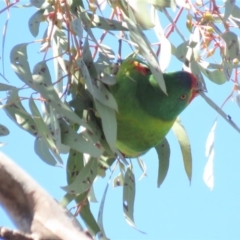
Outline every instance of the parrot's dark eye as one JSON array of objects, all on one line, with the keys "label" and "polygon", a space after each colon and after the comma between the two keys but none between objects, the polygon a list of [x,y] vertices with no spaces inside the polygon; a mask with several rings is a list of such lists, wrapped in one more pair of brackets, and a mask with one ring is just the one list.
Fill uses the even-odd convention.
[{"label": "parrot's dark eye", "polygon": [[180,96],[181,101],[182,100],[186,99],[187,95],[185,94],[184,94]]}]

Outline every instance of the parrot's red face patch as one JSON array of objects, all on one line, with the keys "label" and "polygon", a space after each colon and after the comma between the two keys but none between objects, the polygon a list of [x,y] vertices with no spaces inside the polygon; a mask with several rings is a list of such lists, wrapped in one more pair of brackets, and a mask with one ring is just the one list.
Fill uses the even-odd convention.
[{"label": "parrot's red face patch", "polygon": [[132,61],[131,64],[133,64],[135,69],[139,72],[145,76],[149,73],[149,68],[148,68],[144,65],[137,61]]},{"label": "parrot's red face patch", "polygon": [[202,89],[201,88],[200,84],[197,79],[194,75],[190,73],[191,80],[192,82],[191,89],[192,89],[191,93],[192,93],[189,100],[189,103],[197,96]]}]

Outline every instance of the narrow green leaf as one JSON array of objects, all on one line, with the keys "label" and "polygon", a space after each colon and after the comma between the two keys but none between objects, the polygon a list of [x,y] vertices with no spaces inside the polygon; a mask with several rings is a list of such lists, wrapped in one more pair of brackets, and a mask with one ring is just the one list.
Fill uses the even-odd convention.
[{"label": "narrow green leaf", "polygon": [[200,37],[201,39],[199,28],[195,28],[193,32],[190,36],[190,38],[188,46],[191,48],[195,48],[200,41]]},{"label": "narrow green leaf", "polygon": [[123,209],[126,220],[128,224],[134,227],[136,227],[134,221],[134,208],[135,190],[135,178],[133,173],[129,166],[125,174],[123,190]]},{"label": "narrow green leaf", "polygon": [[[111,63],[113,62],[110,62],[116,59],[116,56],[114,50],[110,47],[106,45],[102,44],[100,44],[101,48],[99,50],[99,58],[103,57],[104,56],[105,56],[105,60],[108,59],[110,64]],[[98,60],[99,62],[99,59]]]},{"label": "narrow green leaf", "polygon": [[88,198],[89,202],[92,202],[97,203],[98,201],[95,195],[95,192],[93,186],[90,188],[90,190],[88,194]]},{"label": "narrow green leaf", "polygon": [[93,120],[89,119],[88,124],[90,128],[91,126],[91,130],[87,130],[87,129],[82,131],[81,134],[81,136],[89,140],[94,144],[98,143],[101,139],[102,131],[96,121],[95,123]]},{"label": "narrow green leaf", "polygon": [[[93,235],[97,235],[100,231],[100,229],[91,211],[89,202],[87,200],[82,207],[80,213],[79,213],[84,222],[88,228],[90,232]],[[76,201],[82,203],[78,200],[81,199],[80,196],[85,196],[82,194],[78,197],[77,196]]]},{"label": "narrow green leaf", "polygon": [[198,62],[198,65],[202,73],[210,80],[215,83],[220,85],[226,82],[227,79],[226,78],[222,71],[220,69],[212,70],[211,71],[207,68],[209,68],[209,63],[207,62],[200,61],[202,62]]},{"label": "narrow green leaf", "polygon": [[30,43],[23,43],[21,44],[15,45],[11,51],[10,56],[11,65],[13,69],[19,78],[20,79],[30,87],[35,90],[35,87],[32,80],[32,75],[29,64],[28,60],[27,49],[27,45]]},{"label": "narrow green leaf", "polygon": [[57,45],[59,49],[60,48],[63,51],[68,51],[68,39],[66,35],[64,30],[62,29],[60,29],[56,27],[54,29],[53,35],[53,39]]},{"label": "narrow green leaf", "polygon": [[114,31],[114,30],[118,31],[122,30],[123,31],[127,31],[127,28],[124,26],[122,21],[118,21],[99,16],[98,15],[87,12],[86,10],[81,7],[80,6],[81,12],[79,12],[79,16],[84,24],[85,27],[91,28],[96,27],[100,29],[109,30]]},{"label": "narrow green leaf", "polygon": [[34,136],[36,136],[38,132],[36,125],[31,115],[27,112],[22,104],[20,99],[18,95],[18,89],[13,89],[9,91],[8,92],[8,96],[6,104],[3,107],[6,113],[12,121],[16,123],[19,127],[25,130]]},{"label": "narrow green leaf", "polygon": [[103,127],[103,131],[107,141],[110,147],[113,151],[115,150],[115,146],[117,135],[117,124],[115,110],[108,107],[102,104],[97,100],[96,99],[95,104],[96,108],[101,118],[102,125]]},{"label": "narrow green leaf", "polygon": [[144,1],[151,4],[155,5],[155,6],[163,8],[164,6],[164,8],[166,7],[170,7],[174,10],[176,7],[176,1],[174,0],[142,0],[140,1]]},{"label": "narrow green leaf", "polygon": [[[41,137],[44,142],[56,159],[62,164],[63,162],[59,154],[60,154],[58,149],[56,145],[53,137],[50,131],[44,122],[40,113],[33,99],[31,98],[30,97],[29,103],[29,107],[32,113],[35,124],[38,131],[38,137]],[[44,147],[44,144],[43,145]],[[44,151],[44,148],[43,149]]]},{"label": "narrow green leaf", "polygon": [[42,137],[37,137],[35,140],[34,145],[34,149],[36,154],[46,163],[53,166],[57,166],[59,165],[55,159],[52,155],[49,150],[49,148],[46,143],[46,141],[44,141]]},{"label": "narrow green leaf", "polygon": [[235,24],[239,27],[240,27],[240,9],[239,7],[235,5],[231,14],[230,17],[231,20],[234,21]]},{"label": "narrow green leaf", "polygon": [[160,187],[164,180],[167,174],[169,166],[170,152],[170,147],[168,142],[166,138],[164,138],[162,142],[158,145],[155,148],[157,152],[158,156],[159,163],[158,174],[157,187]]},{"label": "narrow green leaf", "polygon": [[89,231],[92,235],[97,235],[100,231],[100,230],[96,221],[90,209],[90,205],[88,200],[86,198],[86,192],[85,192],[77,196],[75,196],[73,195],[68,193],[65,195],[61,201],[61,205],[65,207],[75,198],[75,200],[77,203],[78,205],[76,206],[81,208],[77,210],[80,210],[79,214],[82,219],[86,225]]},{"label": "narrow green leaf", "polygon": [[42,0],[30,0],[30,2],[34,7],[43,9],[47,8],[50,4],[48,1]]},{"label": "narrow green leaf", "polygon": [[75,150],[71,149],[70,150],[69,155],[67,161],[67,169],[66,167],[67,173],[67,180],[68,184],[70,184],[75,180],[79,173],[83,168],[84,166],[83,153],[81,153]]},{"label": "narrow green leaf", "polygon": [[90,189],[96,176],[97,176],[97,171],[98,163],[97,159],[93,158],[90,158],[90,159],[84,167],[84,168],[81,169],[78,174],[74,181],[67,186],[61,188],[64,190],[73,194],[80,194],[85,192]]},{"label": "narrow green leaf", "polygon": [[182,43],[176,48],[174,56],[175,55],[180,61],[185,62],[186,58],[186,55],[188,50],[187,45],[188,47],[188,43],[187,41]]},{"label": "narrow green leaf", "polygon": [[198,62],[197,62],[194,60],[192,60],[189,65],[190,71],[192,73],[196,76],[197,76],[198,81],[200,81],[203,85],[206,90],[206,86],[205,81],[202,75],[202,71],[201,73],[200,68]]},{"label": "narrow green leaf", "polygon": [[101,155],[101,151],[98,147],[94,145],[89,141],[83,138],[83,134],[79,134],[70,126],[62,119],[60,119],[61,139],[63,144],[77,151],[79,151],[83,153],[87,153],[96,158],[100,156]]},{"label": "narrow green leaf", "polygon": [[101,103],[114,109],[117,110],[117,105],[116,101],[112,95],[107,89],[104,85],[104,84],[97,80],[92,80],[87,67],[83,60],[79,59],[77,62],[77,64],[80,68],[82,70],[82,74],[85,80],[88,90],[92,95],[95,99],[99,100]]},{"label": "narrow green leaf", "polygon": [[[6,50],[5,45],[7,32],[9,20],[10,18],[10,14],[8,14],[7,18],[3,27],[2,38],[2,49],[1,56],[6,56],[5,55],[5,48]],[[9,82],[5,77],[5,59],[6,58],[2,57],[1,62],[2,60],[2,69],[3,73],[0,73],[0,75],[5,81]]]},{"label": "narrow green leaf", "polygon": [[[114,156],[107,156],[101,155],[100,159],[99,157],[98,170],[98,175],[102,177],[105,177],[106,175],[106,170],[108,170],[112,165],[116,159],[116,157]],[[105,152],[104,153],[105,155]]]},{"label": "narrow green leaf", "polygon": [[147,176],[147,167],[144,161],[139,157],[138,156],[137,161],[143,173],[142,174],[139,179],[140,181],[143,177]]},{"label": "narrow green leaf", "polygon": [[224,0],[225,4],[224,3],[225,7],[224,10],[225,8],[225,10],[223,18],[223,22],[226,22],[230,15],[231,15],[235,5],[235,0],[234,1],[230,0]]},{"label": "narrow green leaf", "polygon": [[81,39],[82,39],[83,35],[83,28],[81,20],[77,18],[74,19],[70,22],[71,26],[72,29],[77,36]]},{"label": "narrow green leaf", "polygon": [[33,69],[33,77],[35,81],[36,87],[38,84],[40,85],[44,84],[47,88],[47,86],[52,84],[52,82],[50,72],[48,67],[46,63],[46,61],[41,61],[36,64]]},{"label": "narrow green leaf", "polygon": [[233,32],[229,31],[225,31],[221,36],[224,41],[225,41],[226,45],[225,51],[225,55],[224,57],[229,61],[231,59],[237,58],[240,59],[239,56],[239,43],[237,34]]},{"label": "narrow green leaf", "polygon": [[16,87],[2,83],[0,83],[0,91],[7,91],[15,89]]},{"label": "narrow green leaf", "polygon": [[108,74],[104,73],[103,74],[102,72],[100,81],[105,84],[109,85],[113,85],[116,84],[116,80],[115,76],[112,76]]},{"label": "narrow green leaf", "polygon": [[203,178],[204,181],[208,188],[209,187],[211,191],[212,190],[214,186],[214,176],[213,169],[214,153],[214,149],[215,131],[217,123],[216,121],[215,121],[211,129],[206,142],[206,150],[205,154],[208,159],[204,169]]},{"label": "narrow green leaf", "polygon": [[160,87],[164,93],[167,93],[166,87],[162,73],[161,69],[157,61],[157,58],[155,54],[152,49],[148,39],[147,38],[140,28],[133,21],[125,16],[124,20],[125,20],[128,26],[130,33],[131,37],[138,46],[143,56],[147,61],[154,77],[159,84]]},{"label": "narrow green leaf", "polygon": [[192,160],[190,144],[186,131],[182,125],[180,121],[180,119],[177,119],[174,124],[172,128],[172,129],[174,133],[177,138],[181,148],[183,159],[185,170],[186,173],[190,183],[191,183],[192,173]]},{"label": "narrow green leaf", "polygon": [[110,175],[109,179],[105,188],[101,202],[99,209],[98,216],[98,220],[97,222],[100,229],[101,230],[99,234],[98,235],[99,239],[109,240],[106,235],[104,230],[103,219],[103,214],[105,201],[107,193],[110,183],[111,178],[113,174],[113,171]]},{"label": "narrow green leaf", "polygon": [[[61,204],[66,207],[73,199],[81,206],[81,209],[79,213],[81,217],[91,232],[95,235],[100,231],[100,230],[91,212],[89,202],[86,198],[86,196],[87,192],[83,192],[83,193],[77,196],[76,195],[75,193],[67,193],[61,201]],[[81,174],[86,170],[84,167],[84,158],[83,154],[79,152],[72,149],[71,148],[67,162],[67,180],[69,185],[74,184],[75,180],[76,181],[80,174]],[[94,159],[92,160],[98,162],[96,161],[98,160]],[[91,171],[90,169],[90,173],[91,175]],[[81,183],[79,186],[81,187]]]},{"label": "narrow green leaf", "polygon": [[76,196],[72,194],[68,193],[66,193],[60,201],[61,207],[62,205],[65,209],[76,197]]},{"label": "narrow green leaf", "polygon": [[144,29],[149,29],[155,26],[154,25],[154,24],[152,16],[150,10],[150,5],[145,1],[130,1],[128,2],[132,9],[133,9],[133,13],[136,19],[136,20],[140,26]]},{"label": "narrow green leaf", "polygon": [[125,185],[124,184],[124,179],[122,173],[120,172],[113,180],[113,187],[117,187]]},{"label": "narrow green leaf", "polygon": [[0,136],[5,136],[9,134],[10,133],[8,129],[8,128],[1,124],[0,125]]},{"label": "narrow green leaf", "polygon": [[42,9],[40,9],[31,16],[28,22],[29,29],[32,35],[35,37],[37,36],[39,31],[39,27],[43,17],[44,10]]},{"label": "narrow green leaf", "polygon": [[49,104],[55,109],[60,116],[64,117],[70,121],[71,121],[87,128],[89,128],[85,122],[77,116],[67,104],[62,102],[53,86],[51,82],[51,78],[49,70],[47,65],[46,62],[42,61],[42,62],[37,63],[34,68],[32,77],[34,85],[34,89],[36,89],[42,96],[47,102]]},{"label": "narrow green leaf", "polygon": [[161,43],[161,47],[160,64],[161,70],[164,72],[166,70],[169,65],[171,58],[171,44],[169,40],[167,39],[168,38],[162,37]]}]

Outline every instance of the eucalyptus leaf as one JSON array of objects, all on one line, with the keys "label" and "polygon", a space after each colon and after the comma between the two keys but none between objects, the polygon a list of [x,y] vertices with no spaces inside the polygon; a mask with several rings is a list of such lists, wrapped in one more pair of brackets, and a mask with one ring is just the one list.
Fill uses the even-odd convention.
[{"label": "eucalyptus leaf", "polygon": [[137,22],[138,22],[140,26],[144,29],[149,29],[155,26],[154,25],[154,24],[151,13],[150,12],[150,5],[145,1],[130,1],[128,2],[131,7]]},{"label": "eucalyptus leaf", "polygon": [[50,4],[50,3],[44,0],[30,0],[30,2],[34,7],[43,9],[47,8]]},{"label": "eucalyptus leaf", "polygon": [[[91,212],[89,203],[87,199],[86,198],[86,194],[88,194],[86,191],[79,195],[74,192],[76,191],[69,193],[65,194],[64,198],[61,200],[61,204],[66,207],[71,201],[75,199],[76,202],[81,206],[81,210],[79,213],[81,217],[85,223],[90,229],[93,234],[96,235],[100,230]],[[86,170],[84,164],[84,159],[83,154],[79,152],[72,149],[71,148],[67,162],[67,177],[68,183],[69,185],[74,184],[75,180],[79,181],[78,180],[79,174]],[[80,184],[81,188],[82,184]],[[97,161],[96,158],[95,161]],[[90,172],[91,174],[91,169]]]},{"label": "eucalyptus leaf", "polygon": [[121,172],[113,179],[113,187],[117,187],[125,185],[124,184],[124,178]]},{"label": "eucalyptus leaf", "polygon": [[29,64],[28,59],[27,51],[27,47],[29,43],[22,43],[22,44],[15,45],[11,51],[10,56],[11,66],[18,77],[26,84],[30,87],[35,90],[35,86],[32,80],[32,75]]},{"label": "eucalyptus leaf", "polygon": [[114,20],[99,16],[95,14],[90,13],[86,11],[81,7],[79,8],[82,10],[78,12],[78,15],[81,19],[84,26],[85,27],[89,28],[93,28],[96,27],[101,29],[115,31],[113,30],[120,31],[127,31],[127,29],[124,25],[123,27],[123,22]]},{"label": "eucalyptus leaf", "polygon": [[225,31],[221,36],[222,38],[225,42],[226,46],[225,50],[224,59],[228,61],[233,59],[236,58],[240,59],[239,54],[239,39],[236,33],[229,31]]},{"label": "eucalyptus leaf", "polygon": [[74,195],[69,193],[65,194],[63,198],[60,203],[61,203],[61,205],[65,207],[66,207],[74,198],[77,203],[78,205],[77,204],[78,209],[77,210],[82,219],[92,235],[97,235],[100,231],[100,230],[96,221],[90,209],[90,205],[89,202],[86,197],[86,192],[83,193],[77,196]]},{"label": "eucalyptus leaf", "polygon": [[91,211],[89,202],[88,201],[87,199],[84,203],[84,205],[81,200],[85,197],[85,194],[81,194],[80,196],[76,198],[78,204],[81,204],[81,211],[79,213],[84,222],[85,223],[89,230],[92,235],[97,235],[100,231],[100,229]]},{"label": "eucalyptus leaf", "polygon": [[93,186],[89,189],[91,190],[88,192],[88,198],[89,202],[92,202],[97,203],[98,201],[96,197],[95,192]]},{"label": "eucalyptus leaf", "polygon": [[68,193],[66,193],[62,198],[60,201],[61,207],[62,205],[65,209],[76,197],[76,196],[72,194]]},{"label": "eucalyptus leaf", "polygon": [[47,113],[47,111],[45,114],[44,121],[48,127],[51,132],[52,135],[55,143],[60,153],[68,153],[69,151],[69,147],[62,144],[61,137],[61,132],[58,119],[58,114],[54,111],[52,107],[50,105],[49,109],[51,110]]},{"label": "eucalyptus leaf", "polygon": [[231,1],[233,0],[224,0],[225,4],[224,3],[225,7],[225,10],[223,18],[223,22],[226,22],[229,17],[232,13],[235,6],[235,0]]},{"label": "eucalyptus leaf", "polygon": [[164,180],[167,174],[169,166],[170,152],[170,147],[168,142],[166,138],[164,138],[162,142],[158,145],[155,148],[157,152],[158,156],[159,163],[158,174],[157,187],[160,187]]},{"label": "eucalyptus leaf", "polygon": [[214,149],[215,131],[217,122],[215,121],[209,133],[206,143],[206,150],[205,154],[208,159],[204,169],[203,178],[204,181],[207,186],[208,187],[212,190],[214,186],[214,179],[213,166],[213,162],[215,153]]},{"label": "eucalyptus leaf", "polygon": [[190,184],[191,183],[192,173],[192,158],[191,151],[190,142],[187,135],[186,131],[182,125],[180,121],[180,119],[177,119],[174,124],[172,128],[173,131],[179,142],[182,153],[184,165],[185,171],[189,180]]},{"label": "eucalyptus leaf", "polygon": [[135,178],[133,173],[130,167],[128,167],[126,172],[125,175],[124,179],[123,196],[123,209],[126,220],[131,226],[135,227],[134,218],[134,209],[135,191]]},{"label": "eucalyptus leaf", "polygon": [[81,22],[80,19],[76,18],[77,19],[72,19],[74,20],[70,22],[71,26],[72,29],[77,36],[81,39],[83,36],[83,27]]},{"label": "eucalyptus leaf", "polygon": [[87,124],[75,114],[72,110],[67,104],[62,102],[53,86],[51,82],[51,77],[46,62],[43,61],[36,64],[34,68],[32,77],[33,81],[34,87],[37,91],[41,93],[42,97],[46,100],[47,103],[51,105],[56,112],[61,116],[64,117],[70,121],[74,122],[72,123],[77,123],[87,128],[88,128]]},{"label": "eucalyptus leaf", "polygon": [[170,42],[167,38],[163,37],[162,38],[161,43],[161,47],[160,64],[161,70],[164,72],[166,70],[169,65],[171,58],[171,49],[172,47]]},{"label": "eucalyptus leaf", "polygon": [[7,91],[12,90],[16,88],[15,86],[7,85],[9,84],[0,83],[0,91]]},{"label": "eucalyptus leaf", "polygon": [[53,166],[58,166],[58,164],[57,162],[51,153],[50,154],[49,148],[46,143],[42,137],[37,137],[35,140],[34,145],[34,149],[36,154],[46,163]]},{"label": "eucalyptus leaf", "polygon": [[209,64],[206,62],[200,61],[202,62],[198,62],[198,64],[199,68],[204,75],[210,80],[215,83],[220,85],[226,82],[226,78],[222,71],[218,69],[214,70],[209,70],[208,68]]},{"label": "eucalyptus leaf", "polygon": [[67,180],[68,184],[69,184],[73,183],[76,178],[81,170],[83,169],[84,165],[83,153],[79,152],[75,150],[71,149],[69,153],[69,155],[67,161],[67,169],[66,167],[67,173]]},{"label": "eucalyptus leaf", "polygon": [[97,100],[96,99],[95,104],[96,108],[101,118],[102,125],[104,134],[109,145],[112,150],[115,151],[115,145],[117,137],[117,124],[115,110],[112,109],[102,104]]},{"label": "eucalyptus leaf", "polygon": [[6,113],[12,121],[16,123],[19,127],[25,130],[34,136],[36,136],[38,132],[36,125],[31,115],[27,112],[25,108],[22,104],[20,99],[18,95],[18,89],[13,88],[12,90],[8,91],[8,95],[7,100],[5,105],[3,105],[3,109],[4,109]]},{"label": "eucalyptus leaf", "polygon": [[78,65],[82,71],[83,76],[85,80],[88,90],[92,95],[95,99],[99,100],[101,103],[114,109],[117,110],[117,104],[114,98],[110,92],[107,89],[100,81],[92,79],[90,75],[87,67],[83,60],[79,59],[77,62]]},{"label": "eucalyptus leaf", "polygon": [[177,47],[175,51],[175,55],[180,61],[185,62],[187,52],[188,48],[187,49],[188,43],[189,42],[184,42],[182,43]]},{"label": "eucalyptus leaf", "polygon": [[44,10],[43,9],[39,9],[41,10],[36,11],[30,18],[28,22],[29,29],[32,35],[35,37],[37,36],[39,31],[39,27],[43,17]]},{"label": "eucalyptus leaf", "polygon": [[38,131],[38,137],[41,137],[44,142],[56,159],[62,164],[63,162],[60,156],[60,154],[59,150],[56,145],[53,137],[50,131],[44,122],[40,113],[33,99],[31,98],[30,97],[29,103],[29,107],[32,113],[33,119],[35,123],[36,127]]},{"label": "eucalyptus leaf", "polygon": [[101,151],[98,147],[94,146],[91,142],[84,139],[82,135],[77,133],[76,132],[71,126],[66,123],[63,119],[59,119],[60,122],[61,134],[62,143],[77,151],[79,151],[83,153],[87,153],[94,157],[98,157],[101,155]]},{"label": "eucalyptus leaf", "polygon": [[140,181],[143,177],[147,176],[147,167],[144,161],[139,157],[138,156],[137,161],[142,171],[142,174],[139,179]]},{"label": "eucalyptus leaf", "polygon": [[60,29],[55,26],[54,25],[53,38],[54,40],[58,46],[60,48],[64,51],[67,51],[68,49],[68,40],[66,35],[63,29]]},{"label": "eucalyptus leaf", "polygon": [[131,36],[135,43],[137,43],[142,55],[147,61],[149,65],[149,67],[156,80],[159,84],[160,87],[164,93],[167,93],[166,87],[162,73],[162,72],[159,65],[157,61],[157,58],[151,47],[151,46],[147,38],[140,28],[130,19],[126,17],[125,16],[125,20],[128,26],[130,32],[130,36]]},{"label": "eucalyptus leaf", "polygon": [[68,185],[69,186],[62,187],[62,189],[70,193],[75,194],[81,194],[85,192],[90,189],[96,176],[97,176],[97,167],[98,163],[97,159],[93,158],[90,158],[90,159],[85,166],[81,169],[76,177],[73,182]]},{"label": "eucalyptus leaf", "polygon": [[8,128],[1,124],[0,125],[0,136],[5,136],[9,134],[10,133],[8,129]]},{"label": "eucalyptus leaf", "polygon": [[104,230],[103,219],[103,214],[105,202],[106,197],[107,193],[110,183],[110,182],[113,172],[112,172],[110,176],[104,191],[102,199],[100,205],[98,215],[98,225],[101,230],[101,231],[98,235],[99,239],[106,239],[106,240],[108,239]]},{"label": "eucalyptus leaf", "polygon": [[101,47],[99,51],[99,58],[103,57],[104,55],[106,60],[106,58],[110,61],[114,60],[116,57],[116,55],[113,49],[110,47],[106,45],[102,44],[100,44]]}]

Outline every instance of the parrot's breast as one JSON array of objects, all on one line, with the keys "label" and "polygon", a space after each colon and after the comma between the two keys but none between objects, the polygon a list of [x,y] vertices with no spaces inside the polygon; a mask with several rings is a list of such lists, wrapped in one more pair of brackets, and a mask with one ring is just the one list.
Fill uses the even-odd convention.
[{"label": "parrot's breast", "polygon": [[118,129],[117,134],[117,140],[116,145],[119,150],[128,157],[137,157],[147,152],[151,148],[157,145],[161,142],[168,132],[173,125],[174,121],[170,121],[168,122],[157,119],[150,116],[145,113],[140,113],[138,108],[136,113],[133,109],[132,113],[127,115],[118,115],[117,118]]}]

